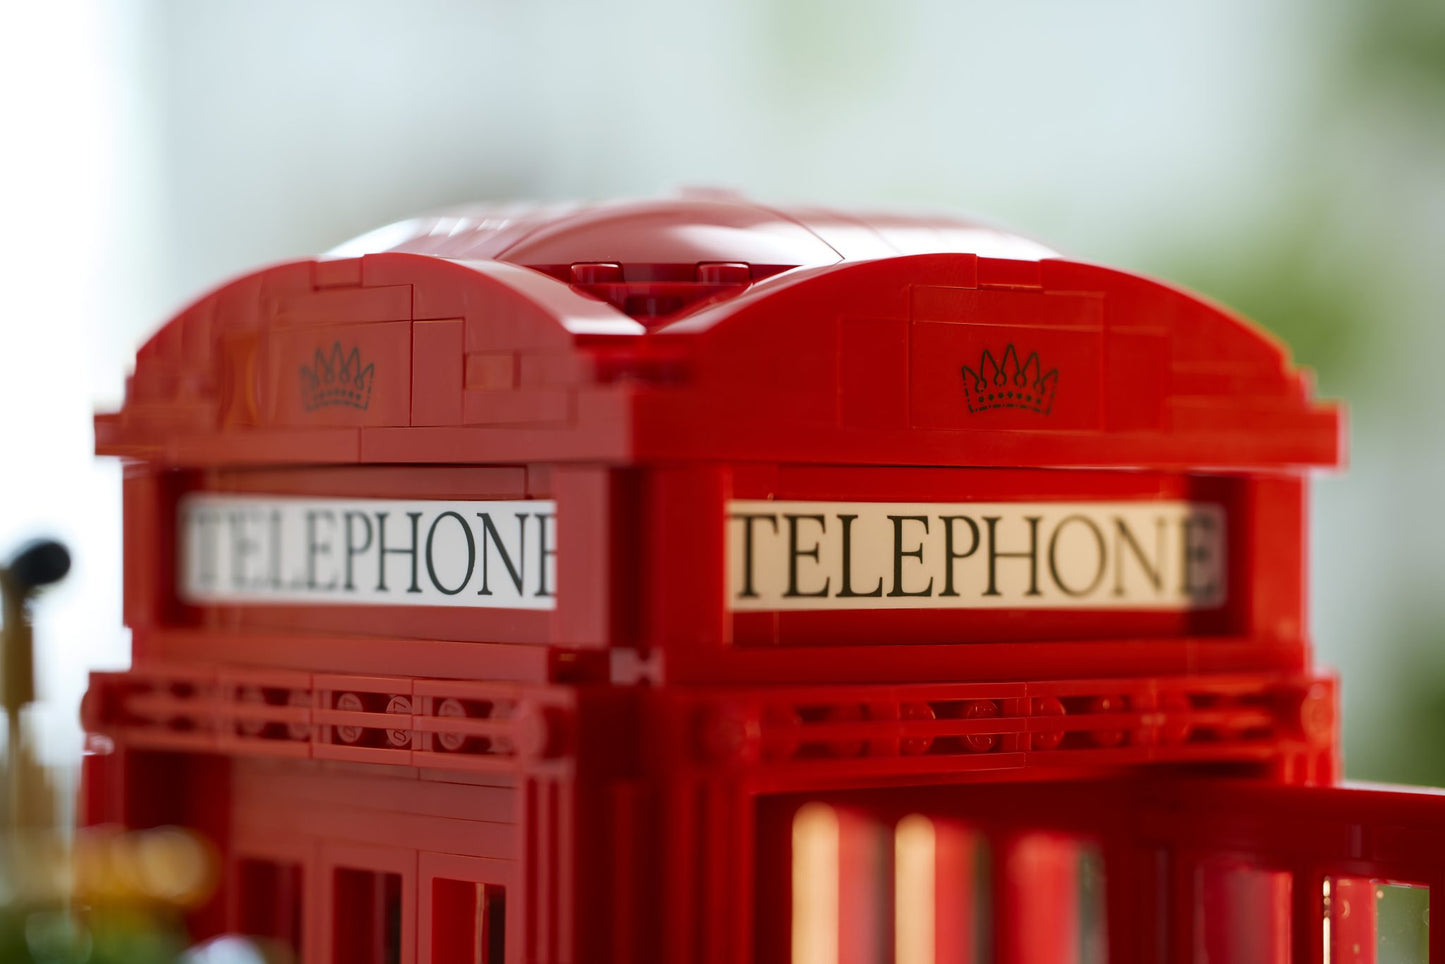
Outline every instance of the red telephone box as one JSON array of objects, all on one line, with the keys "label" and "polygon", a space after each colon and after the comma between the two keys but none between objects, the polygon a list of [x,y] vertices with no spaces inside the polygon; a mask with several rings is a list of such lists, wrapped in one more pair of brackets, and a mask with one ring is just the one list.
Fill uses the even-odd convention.
[{"label": "red telephone box", "polygon": [[913,962],[1376,959],[1376,890],[1440,883],[1444,805],[1423,793],[1339,788],[1335,682],[1312,667],[1305,616],[1305,473],[1340,461],[1340,420],[1278,346],[1242,320],[1187,293],[964,222],[775,208],[711,196],[667,202],[467,210],[392,225],[323,258],[262,269],[201,297],[142,347],[122,411],[96,418],[98,451],[125,459],[125,595],[135,666],[92,680],[84,819],[201,827],[224,854],[224,886],[194,922],[201,934],[240,931],[283,941],[308,962]]}]

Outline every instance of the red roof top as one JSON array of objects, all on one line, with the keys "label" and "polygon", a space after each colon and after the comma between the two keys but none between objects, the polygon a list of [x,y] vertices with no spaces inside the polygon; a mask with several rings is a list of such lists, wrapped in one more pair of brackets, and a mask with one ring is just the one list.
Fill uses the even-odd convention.
[{"label": "red roof top", "polygon": [[987,225],[940,215],[849,214],[816,207],[777,208],[718,192],[694,192],[675,200],[622,201],[585,204],[521,204],[464,206],[392,223],[339,246],[329,256],[353,257],[384,252],[404,252],[461,260],[493,260],[529,266],[590,262],[653,263],[739,262],[755,265],[814,266],[915,254],[954,252],[1029,260],[1056,255],[1044,245]]},{"label": "red roof top", "polygon": [[173,463],[634,461],[695,458],[874,464],[1163,466],[1239,469],[1334,463],[1340,458],[1340,414],[1310,399],[1308,379],[1290,366],[1284,348],[1251,325],[1194,295],[1120,271],[1064,260],[1040,245],[999,230],[947,218],[844,214],[818,209],[779,209],[709,194],[668,201],[465,209],[401,222],[343,245],[325,258],[263,269],[211,292],[170,321],[141,351],[122,412],[96,419],[100,451]]}]

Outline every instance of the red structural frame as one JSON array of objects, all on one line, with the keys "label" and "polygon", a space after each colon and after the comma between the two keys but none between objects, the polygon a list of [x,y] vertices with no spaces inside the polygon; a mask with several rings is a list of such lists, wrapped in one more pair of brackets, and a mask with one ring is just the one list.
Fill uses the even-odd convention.
[{"label": "red structural frame", "polygon": [[[1029,241],[960,221],[770,209],[730,197],[576,207],[468,210],[403,223],[323,258],[265,268],[204,295],[142,347],[122,410],[96,418],[97,451],[125,459],[125,617],[135,640],[132,669],[95,675],[83,711],[92,739],[84,777],[84,821],[195,825],[215,839],[226,868],[217,897],[193,917],[197,934],[259,930],[311,962],[878,961],[1055,961],[1112,960],[1321,960],[1329,922],[1332,960],[1373,961],[1375,881],[1439,882],[1445,806],[1426,794],[1340,787],[1336,682],[1313,666],[1305,615],[1306,472],[1340,462],[1341,417],[1258,329],[1193,295],[1112,269],[1065,260]],[[1228,515],[1227,604],[1205,611],[973,609],[730,612],[725,597],[725,517],[730,499],[869,502],[1212,502]],[[183,602],[177,591],[178,500],[189,493],[400,499],[556,501],[557,607],[549,610]],[[372,368],[356,404],[317,406],[304,371],[332,350]],[[1007,357],[1038,366],[1019,405],[976,395],[967,373]],[[931,842],[922,878],[900,849],[905,818]],[[799,879],[815,815],[829,867]],[[833,932],[796,915],[820,881]],[[1101,904],[1080,897],[1090,866],[1103,871]]]}]

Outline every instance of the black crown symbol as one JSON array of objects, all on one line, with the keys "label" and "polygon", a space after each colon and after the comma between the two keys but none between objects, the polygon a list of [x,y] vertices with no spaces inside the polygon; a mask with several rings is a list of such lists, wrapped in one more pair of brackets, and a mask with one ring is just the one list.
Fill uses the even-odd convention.
[{"label": "black crown symbol", "polygon": [[969,411],[975,413],[998,408],[1020,408],[1047,415],[1051,410],[1058,381],[1057,368],[1044,373],[1037,352],[1030,352],[1021,366],[1013,343],[1005,347],[1001,360],[996,361],[989,350],[984,349],[977,370],[965,365],[961,368]]},{"label": "black crown symbol", "polygon": [[353,347],[349,354],[344,356],[339,341],[333,344],[329,355],[324,355],[320,347],[315,350],[313,365],[300,367],[301,393],[304,406],[307,411],[334,405],[345,405],[365,410],[368,406],[374,375],[374,365],[369,364],[362,368],[358,347]]}]

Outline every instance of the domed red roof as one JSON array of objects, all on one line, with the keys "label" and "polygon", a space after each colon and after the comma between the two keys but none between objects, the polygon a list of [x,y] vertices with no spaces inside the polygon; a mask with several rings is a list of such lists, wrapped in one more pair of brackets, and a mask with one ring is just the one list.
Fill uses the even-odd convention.
[{"label": "domed red roof", "polygon": [[[273,266],[226,284],[184,310],[141,350],[122,412],[96,420],[100,450],[176,464],[601,461],[616,464],[687,458],[955,466],[1066,466],[1254,468],[1336,463],[1341,455],[1339,410],[1313,399],[1309,380],[1269,336],[1199,297],[1119,270],[1062,259],[1036,242],[949,216],[849,215],[818,208],[777,208],[709,193],[664,201],[477,207],[419,217],[372,232],[318,259]],[[969,391],[990,363],[1036,385],[1024,408],[971,405]],[[317,406],[306,378],[327,366],[370,372],[354,405]]]},{"label": "domed red roof", "polygon": [[387,252],[423,254],[457,260],[494,260],[540,268],[581,263],[615,263],[625,265],[743,263],[775,270],[926,253],[963,253],[1028,261],[1056,254],[1044,245],[987,225],[938,215],[855,215],[814,207],[778,208],[717,192],[693,192],[676,199],[582,204],[470,205],[403,220],[365,234],[329,252],[335,258]]}]

